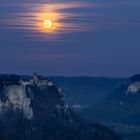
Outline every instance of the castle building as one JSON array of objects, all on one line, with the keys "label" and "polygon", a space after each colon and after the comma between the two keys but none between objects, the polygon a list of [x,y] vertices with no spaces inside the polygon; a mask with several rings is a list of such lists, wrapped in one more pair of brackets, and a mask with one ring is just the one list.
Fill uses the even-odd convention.
[{"label": "castle building", "polygon": [[42,77],[44,76],[39,75],[36,73],[34,73],[32,79],[28,80],[30,81],[25,81],[21,79],[19,82],[22,86],[26,87],[28,85],[43,86],[46,86],[44,85],[48,86],[52,86],[55,85],[51,82],[53,81],[48,81],[47,78]]}]

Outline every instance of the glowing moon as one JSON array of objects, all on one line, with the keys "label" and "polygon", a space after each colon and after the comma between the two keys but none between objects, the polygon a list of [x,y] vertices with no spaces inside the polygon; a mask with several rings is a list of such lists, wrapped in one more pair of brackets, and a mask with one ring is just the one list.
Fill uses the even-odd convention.
[{"label": "glowing moon", "polygon": [[50,19],[46,19],[45,21],[44,19],[43,25],[45,29],[51,29],[53,27],[53,23]]}]

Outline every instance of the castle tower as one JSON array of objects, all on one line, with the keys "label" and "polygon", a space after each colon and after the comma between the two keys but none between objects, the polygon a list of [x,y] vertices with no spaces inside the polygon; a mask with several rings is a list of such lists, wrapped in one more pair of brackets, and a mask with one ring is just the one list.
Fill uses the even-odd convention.
[{"label": "castle tower", "polygon": [[37,84],[39,79],[38,78],[38,77],[37,73],[34,73],[33,76],[33,84]]}]

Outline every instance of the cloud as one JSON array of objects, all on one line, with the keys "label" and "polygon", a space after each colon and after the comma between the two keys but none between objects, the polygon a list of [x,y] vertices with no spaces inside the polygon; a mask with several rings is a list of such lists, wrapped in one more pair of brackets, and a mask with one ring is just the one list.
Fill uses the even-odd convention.
[{"label": "cloud", "polygon": [[[0,4],[1,11],[0,16],[0,29],[11,32],[15,32],[14,36],[18,35],[24,37],[28,40],[35,41],[64,41],[66,34],[70,34],[80,32],[91,32],[104,30],[109,29],[116,29],[121,28],[122,30],[126,26],[132,27],[136,26],[138,27],[140,22],[139,20],[139,15],[135,4],[140,2],[136,1],[132,1],[128,0],[121,1],[121,0],[113,2],[109,0],[105,1],[101,0],[92,2],[91,0],[84,2],[82,1],[68,2],[57,0],[49,1],[47,2],[43,0],[38,1],[28,0],[22,1],[16,0],[11,2],[10,0],[3,1],[5,2],[0,1],[3,4]],[[43,20],[50,18],[53,22],[53,30],[49,30],[44,29],[43,24]],[[127,17],[129,13],[131,16]],[[136,17],[133,21],[133,17]]]},{"label": "cloud", "polygon": [[[0,14],[0,28],[3,29],[7,29],[11,30],[11,29],[17,32],[21,31],[24,36],[24,33],[27,37],[27,34],[30,39],[32,38],[36,38],[52,40],[56,40],[65,34],[67,34],[77,32],[82,32],[94,30],[96,28],[96,24],[94,24],[94,19],[102,15],[95,12],[94,14],[92,10],[96,8],[106,7],[110,6],[108,5],[96,4],[84,2],[57,2],[54,1],[50,3],[49,2],[47,3],[43,1],[36,2],[30,1],[23,1],[25,2],[20,1],[16,3],[15,4],[16,0],[12,3],[7,1],[1,5],[0,6],[2,10]],[[43,25],[43,21],[48,18],[53,21],[53,30],[49,30],[44,29]],[[91,9],[91,12],[88,11]]]}]

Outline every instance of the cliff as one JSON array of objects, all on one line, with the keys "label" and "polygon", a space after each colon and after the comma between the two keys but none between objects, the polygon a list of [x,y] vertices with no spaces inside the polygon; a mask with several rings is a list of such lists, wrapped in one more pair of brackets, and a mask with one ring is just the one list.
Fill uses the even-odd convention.
[{"label": "cliff", "polygon": [[[51,82],[47,79],[43,79],[49,82],[42,82],[38,81],[40,84],[32,82],[24,86],[20,84],[21,78],[20,76],[15,76],[13,82],[9,77],[6,81],[5,78],[1,79],[0,75],[0,84],[1,82],[0,91],[0,132],[3,138],[7,140],[45,140],[43,139],[52,140],[109,140],[117,140],[119,139],[118,135],[108,128],[104,126],[97,124],[91,124],[87,122],[72,110],[68,106],[61,92],[60,88],[53,84],[47,84]],[[26,79],[26,81],[30,81],[34,79]],[[10,77],[12,76],[7,76]]]}]

